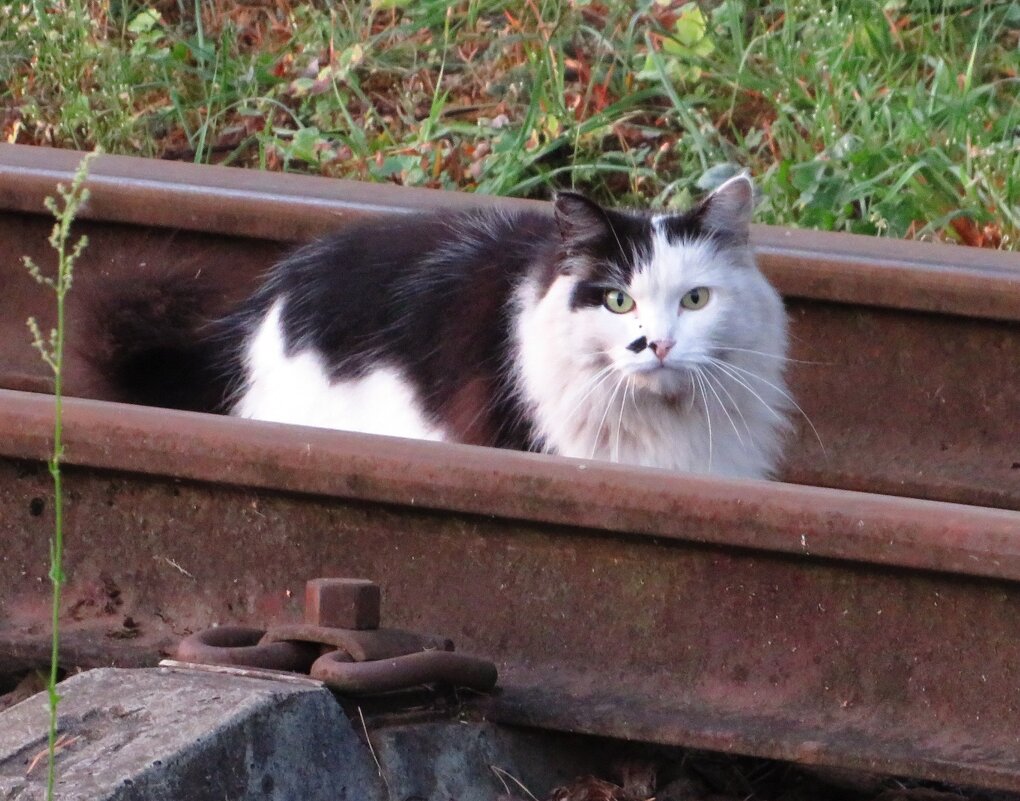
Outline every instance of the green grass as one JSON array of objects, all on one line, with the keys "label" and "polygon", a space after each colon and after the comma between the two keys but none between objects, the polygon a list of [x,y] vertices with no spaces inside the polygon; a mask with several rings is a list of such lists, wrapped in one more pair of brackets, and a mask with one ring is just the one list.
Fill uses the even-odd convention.
[{"label": "green grass", "polygon": [[973,3],[914,0],[831,2],[610,2],[381,0],[344,4],[179,0],[144,5],[126,0],[8,2],[0,11],[0,132],[7,140],[238,165],[496,194],[546,197],[551,187],[576,186],[603,200],[681,206],[740,167],[750,169],[763,191],[761,222],[1020,249],[1020,4],[1010,0]]}]

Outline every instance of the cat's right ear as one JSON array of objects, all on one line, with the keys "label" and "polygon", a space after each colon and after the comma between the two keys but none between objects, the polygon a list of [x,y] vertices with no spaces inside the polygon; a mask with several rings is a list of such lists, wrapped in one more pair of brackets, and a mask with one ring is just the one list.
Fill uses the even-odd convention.
[{"label": "cat's right ear", "polygon": [[601,206],[582,195],[574,192],[565,191],[557,193],[554,202],[554,215],[562,240],[569,252],[595,244],[611,233],[611,224],[605,211]]}]

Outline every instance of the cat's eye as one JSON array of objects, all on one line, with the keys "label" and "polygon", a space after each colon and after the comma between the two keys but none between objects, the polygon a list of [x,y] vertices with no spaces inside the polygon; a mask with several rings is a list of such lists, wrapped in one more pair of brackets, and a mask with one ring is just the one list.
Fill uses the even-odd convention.
[{"label": "cat's eye", "polygon": [[607,289],[604,294],[603,299],[603,305],[609,310],[617,314],[624,314],[629,312],[635,307],[635,301],[626,293],[621,290],[615,289]]},{"label": "cat's eye", "polygon": [[708,302],[710,295],[710,290],[705,287],[697,287],[687,292],[681,299],[680,303],[683,308],[689,310],[698,310],[704,307]]}]

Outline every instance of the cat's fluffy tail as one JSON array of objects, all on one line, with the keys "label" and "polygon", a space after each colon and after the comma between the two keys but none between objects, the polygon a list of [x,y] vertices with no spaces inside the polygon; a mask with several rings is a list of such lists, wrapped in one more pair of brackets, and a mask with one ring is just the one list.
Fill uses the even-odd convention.
[{"label": "cat's fluffy tail", "polygon": [[86,333],[80,341],[80,357],[90,367],[89,395],[116,401],[194,411],[226,412],[229,393],[240,369],[236,338],[228,325],[214,319],[223,295],[210,283],[197,278],[177,276],[147,277],[126,286],[108,287],[89,301],[83,325]]}]

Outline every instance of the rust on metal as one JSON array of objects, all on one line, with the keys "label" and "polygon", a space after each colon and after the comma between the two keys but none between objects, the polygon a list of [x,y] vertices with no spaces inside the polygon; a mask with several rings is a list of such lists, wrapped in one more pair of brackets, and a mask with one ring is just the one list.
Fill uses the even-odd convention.
[{"label": "rust on metal", "polygon": [[[442,685],[488,692],[494,688],[499,674],[491,661],[454,652],[453,640],[394,629],[377,629],[381,594],[377,585],[367,580],[340,578],[321,578],[307,581],[305,618],[312,623],[273,626],[267,631],[240,626],[214,627],[188,636],[177,646],[176,659],[181,662],[308,673],[341,694],[372,695],[414,688],[420,685]],[[333,614],[367,624],[374,613],[375,623],[355,630],[321,625]]]},{"label": "rust on metal", "polygon": [[[547,204],[533,201],[363,183],[352,181],[195,165],[104,155],[93,163],[89,183],[91,198],[81,217],[85,219],[284,242],[304,241],[334,230],[348,220],[369,214],[399,214],[431,209],[455,210],[491,207],[543,209]],[[873,306],[969,315],[983,318],[1020,320],[1020,269],[1016,255],[987,249],[962,248],[850,235],[754,225],[753,241],[765,271],[785,295]],[[0,208],[37,214],[57,181],[70,181],[83,153],[0,143]]]},{"label": "rust on metal", "polygon": [[[787,297],[794,347],[790,383],[826,448],[803,423],[789,446],[786,483],[728,481],[447,444],[406,441],[111,404],[93,388],[82,358],[70,360],[65,418],[68,551],[64,665],[151,664],[177,640],[214,620],[237,625],[296,625],[305,575],[372,575],[387,594],[387,619],[400,629],[447,632],[463,649],[495,659],[503,691],[486,703],[494,720],[1020,791],[1020,450],[1020,268],[1013,254],[758,228],[754,238],[765,269]],[[222,309],[247,292],[288,242],[305,239],[359,214],[388,214],[502,201],[112,158],[99,160],[83,231],[90,235],[69,307],[73,344],[83,301],[112,276],[214,271],[233,280]],[[0,665],[13,671],[44,664],[49,654],[47,585],[52,398],[0,390]],[[22,252],[45,262],[49,222],[40,201],[78,163],[76,154],[0,146],[0,339],[0,386],[46,391],[49,384],[22,326],[31,313],[47,328],[49,300],[22,271]]]},{"label": "rust on metal", "polygon": [[[400,439],[76,399],[64,400],[64,464],[171,478],[488,516],[727,546],[755,548],[997,578],[1020,579],[1020,515],[1016,512],[771,482],[725,480],[471,446]],[[53,410],[52,398],[0,389],[0,431],[6,432],[1,453],[19,459],[44,460],[49,452]]]},{"label": "rust on metal", "polygon": [[[1020,381],[1020,258],[1017,254],[759,227],[754,232],[762,265],[785,294],[792,323],[790,387],[807,417],[798,419],[782,478],[791,482],[1020,510],[1020,415],[1016,412]],[[76,270],[75,291],[68,300],[70,352],[64,385],[72,395],[111,400],[74,348],[88,319],[83,307],[110,281],[143,280],[146,275],[217,276],[224,295],[211,300],[209,314],[220,314],[251,290],[292,239],[306,239],[362,214],[390,214],[505,202],[429,190],[413,191],[304,177],[162,163],[121,157],[102,157],[95,164],[93,196],[80,229],[91,241]],[[0,238],[7,244],[0,260],[0,337],[0,387],[47,392],[51,379],[26,335],[24,319],[34,314],[44,329],[52,324],[51,298],[26,274],[19,258],[24,253],[46,265],[51,221],[42,213],[41,198],[76,165],[76,153],[0,145]]]},{"label": "rust on metal", "polygon": [[368,580],[345,578],[320,578],[310,580],[306,583],[305,602],[305,623],[314,626],[361,630],[378,628],[380,623],[381,593],[377,584]]},{"label": "rust on metal", "polygon": [[323,681],[328,687],[342,694],[361,695],[376,694],[409,688],[425,684],[440,684],[471,689],[481,692],[490,692],[497,684],[497,670],[491,662],[467,655],[445,651],[430,651],[411,653],[379,661],[350,662],[342,658],[344,654],[334,651],[321,656],[311,668],[310,677]]},{"label": "rust on metal", "polygon": [[[65,404],[69,545],[65,616],[73,620],[65,660],[90,664],[157,652],[181,630],[197,630],[213,619],[247,625],[299,622],[304,576],[322,571],[374,577],[387,594],[387,619],[402,629],[444,631],[466,650],[493,658],[503,689],[487,712],[494,720],[1020,790],[1020,735],[1013,724],[1020,709],[1020,513],[772,483],[720,481],[437,443],[402,441],[70,399]],[[45,466],[52,400],[10,391],[0,396],[0,535],[10,557],[0,563],[0,639],[9,650],[44,662],[50,646],[45,633],[48,510],[32,514],[50,486]],[[124,613],[141,623],[135,639],[116,639]],[[113,587],[120,605],[108,610]]]},{"label": "rust on metal", "polygon": [[261,640],[261,645],[282,642],[300,642],[327,645],[344,651],[356,662],[383,660],[418,651],[431,650],[453,650],[453,642],[448,638],[395,629],[355,630],[299,624],[271,626]]},{"label": "rust on metal", "polygon": [[177,658],[182,661],[216,665],[246,667],[306,673],[319,655],[319,649],[303,643],[286,641],[261,642],[264,630],[241,626],[221,626],[200,631],[186,637],[179,645],[176,652]]}]

